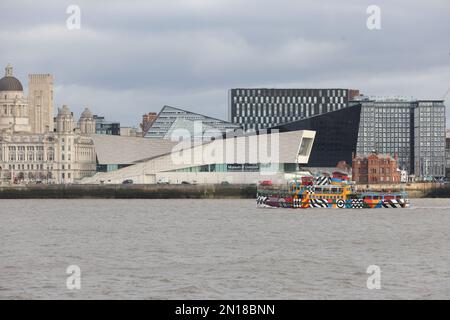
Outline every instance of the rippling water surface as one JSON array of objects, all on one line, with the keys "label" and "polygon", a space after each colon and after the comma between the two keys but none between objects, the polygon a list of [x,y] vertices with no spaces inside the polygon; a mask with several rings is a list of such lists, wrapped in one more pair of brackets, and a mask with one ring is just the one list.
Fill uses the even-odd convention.
[{"label": "rippling water surface", "polygon": [[[310,210],[275,209],[256,209],[254,200],[0,200],[0,298],[5,299],[121,299],[339,299],[377,299],[450,298],[450,199],[414,199],[412,209],[345,210],[316,209]],[[81,269],[81,289],[72,291],[66,289],[66,267],[77,264]],[[369,276],[366,272],[368,265],[378,265],[381,269],[381,290],[369,290],[365,284]]]}]

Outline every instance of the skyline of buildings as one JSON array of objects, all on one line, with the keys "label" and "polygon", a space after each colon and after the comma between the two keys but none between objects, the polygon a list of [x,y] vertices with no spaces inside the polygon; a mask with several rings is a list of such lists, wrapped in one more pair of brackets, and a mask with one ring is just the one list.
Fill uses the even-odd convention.
[{"label": "skyline of buildings", "polygon": [[94,133],[95,127],[94,120],[91,112],[87,108],[82,114],[77,125],[72,113],[66,105],[58,109],[57,117],[50,119],[49,115],[53,115],[53,89],[52,76],[47,74],[39,75],[29,75],[29,95],[25,95],[21,81],[14,77],[12,65],[8,64],[5,69],[5,76],[0,79],[0,182],[12,183],[23,182],[70,183],[96,173],[96,158],[92,139],[89,135]]},{"label": "skyline of buildings", "polygon": [[323,167],[334,166],[339,160],[344,160],[348,163],[352,163],[353,153],[363,157],[375,152],[389,155],[393,158],[397,156],[399,168],[422,179],[428,179],[432,177],[442,177],[446,176],[445,149],[445,116],[443,100],[427,101],[376,101],[365,99],[352,101],[346,108],[271,127],[283,132],[288,131],[306,129],[317,131],[316,142],[313,148],[308,166],[317,167]]},{"label": "skyline of buildings", "polygon": [[361,117],[358,139],[357,153],[363,155],[369,154],[374,150],[384,154],[389,154],[393,157],[397,154],[399,167],[419,177],[431,176],[445,176],[445,107],[442,100],[420,100],[404,101],[398,100],[384,101],[364,100],[351,102],[362,106]]},{"label": "skyline of buildings", "polygon": [[[398,99],[372,100],[359,94],[359,90],[335,88],[297,89],[238,88],[229,90],[229,122],[175,107],[164,106],[159,113],[150,112],[142,117],[141,129],[146,129],[145,138],[170,140],[173,135],[208,140],[228,132],[242,129],[250,131],[275,127],[283,132],[299,130],[315,130],[317,134],[308,167],[331,167],[342,161],[352,164],[353,155],[366,156],[375,151],[397,159],[399,168],[422,179],[445,176],[448,163],[446,159],[445,110],[444,100],[404,100]],[[32,170],[54,171],[52,182],[71,182],[94,173],[92,160],[99,167],[92,141],[88,141],[88,135],[103,134],[116,136],[143,137],[142,133],[131,127],[121,127],[119,122],[106,121],[105,117],[93,114],[86,108],[76,124],[73,115],[65,105],[59,109],[56,117],[50,117],[53,113],[53,76],[49,74],[29,75],[29,95],[24,96],[22,83],[13,76],[12,66],[8,64],[5,69],[5,77],[0,79],[0,114],[1,146],[0,155],[2,176],[14,180],[13,171],[19,169],[23,180],[37,180],[36,176],[45,176],[42,172],[37,173]],[[49,141],[64,141],[62,134],[73,133],[73,143],[82,142],[92,146],[85,150],[81,145],[67,145],[70,139],[42,152],[42,145],[9,145],[14,141],[18,143],[43,141],[52,135]],[[35,159],[44,160],[60,162],[52,165],[26,163]],[[132,164],[130,163],[107,164],[110,169]],[[32,138],[26,138],[27,134],[37,135]],[[78,150],[84,150],[82,154],[77,154]],[[24,162],[16,166],[15,161]],[[85,160],[90,162],[83,166]]]}]

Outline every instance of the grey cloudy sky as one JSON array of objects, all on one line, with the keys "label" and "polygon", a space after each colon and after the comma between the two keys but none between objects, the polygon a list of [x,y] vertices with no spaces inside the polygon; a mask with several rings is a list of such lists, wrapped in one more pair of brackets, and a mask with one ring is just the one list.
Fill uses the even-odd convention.
[{"label": "grey cloudy sky", "polygon": [[[137,125],[143,113],[160,110],[164,104],[182,107],[226,120],[228,89],[235,87],[332,87],[355,88],[368,95],[383,96],[387,95],[441,99],[450,87],[450,0],[411,1],[359,0],[340,1],[330,0],[303,1],[299,0],[221,0],[89,1],[73,0],[69,1],[43,0],[38,1],[2,0],[0,4],[2,15],[0,22],[0,62],[5,66],[9,61],[15,68],[15,75],[26,85],[27,73],[52,73],[55,79],[55,99],[57,106],[67,104],[78,115],[85,105],[112,120],[119,120],[125,125]],[[69,31],[66,26],[66,9],[73,3],[81,8],[81,29]],[[369,5],[378,5],[381,9],[381,30],[368,30],[366,26],[367,15],[366,10]]]}]

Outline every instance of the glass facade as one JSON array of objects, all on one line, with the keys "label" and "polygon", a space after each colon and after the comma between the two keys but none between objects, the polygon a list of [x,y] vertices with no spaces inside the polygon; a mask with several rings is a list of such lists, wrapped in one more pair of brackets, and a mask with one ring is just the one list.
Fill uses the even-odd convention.
[{"label": "glass facade", "polygon": [[238,125],[221,120],[209,117],[177,108],[168,106],[164,106],[145,135],[146,138],[171,139],[172,134],[176,132],[178,138],[180,133],[184,133],[182,137],[198,139],[209,139],[223,134],[229,131],[233,131],[242,128]]},{"label": "glass facade", "polygon": [[415,175],[428,179],[431,177],[445,177],[445,141],[446,137],[445,128],[445,107],[442,101],[418,101],[414,109],[414,171]]},{"label": "glass facade", "polygon": [[108,172],[115,171],[131,165],[128,164],[98,164],[97,162],[97,172]]},{"label": "glass facade", "polygon": [[357,154],[366,155],[375,150],[383,154],[397,155],[399,168],[404,170],[421,178],[441,177],[445,176],[445,107],[442,101],[361,101],[362,111],[358,139]]},{"label": "glass facade", "polygon": [[412,168],[413,155],[411,147],[413,131],[411,130],[414,110],[410,102],[404,101],[361,101],[362,109],[358,137],[357,154],[362,155],[367,155],[374,151],[384,154],[397,155],[399,168],[411,172]]},{"label": "glass facade", "polygon": [[116,122],[110,122],[106,121],[104,117],[100,116],[94,115],[94,117],[96,128],[96,134],[116,135],[120,135],[120,123]]},{"label": "glass facade", "polygon": [[301,130],[311,130],[316,131],[316,134],[307,166],[310,167],[335,167],[339,161],[345,160],[350,165],[352,161],[352,154],[356,152],[357,143],[361,109],[361,105],[355,105],[343,109],[304,119],[276,126],[270,129],[277,129],[282,132]]},{"label": "glass facade", "polygon": [[341,109],[347,107],[349,99],[358,94],[360,91],[354,90],[336,88],[332,89],[265,89],[261,88],[251,89],[231,89],[229,92],[229,121],[233,123],[238,124],[245,130],[254,130],[263,129],[282,124]]},{"label": "glass facade", "polygon": [[378,101],[364,100],[350,102],[349,107],[319,115],[273,127],[281,132],[307,129],[316,131],[315,140],[308,163],[308,167],[334,167],[340,160],[345,160],[348,164],[352,164],[352,154],[367,155],[375,151],[393,157],[397,156],[399,168],[422,179],[445,176],[445,108],[443,101],[435,100],[404,101],[392,100]]}]

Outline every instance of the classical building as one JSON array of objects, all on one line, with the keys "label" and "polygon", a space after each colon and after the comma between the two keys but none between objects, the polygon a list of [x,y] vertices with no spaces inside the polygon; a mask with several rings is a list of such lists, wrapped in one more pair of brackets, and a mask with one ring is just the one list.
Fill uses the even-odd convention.
[{"label": "classical building", "polygon": [[54,128],[53,90],[53,77],[49,74],[33,74],[28,77],[29,98],[28,96],[29,110],[29,120],[32,132],[39,133],[52,132]]},{"label": "classical building", "polygon": [[95,131],[95,122],[92,114],[87,108],[83,113],[78,123],[75,122],[73,115],[67,106],[58,109],[57,117],[53,119],[53,92],[52,85],[53,81],[51,75],[29,75],[29,82],[30,93],[28,99],[24,94],[22,85],[19,80],[14,77],[12,68],[10,64],[6,68],[6,76],[0,79],[0,183],[38,182],[47,183],[71,183],[96,173],[96,159],[92,135]]},{"label": "classical building", "polygon": [[379,154],[375,151],[367,156],[362,156],[358,155],[353,158],[352,167],[352,180],[358,183],[400,183],[401,179],[401,171],[398,169],[397,156],[393,158],[389,155]]},{"label": "classical building", "polygon": [[0,79],[0,104],[1,108],[0,119],[0,130],[11,130],[14,132],[31,132],[31,129],[29,121],[29,110],[28,101],[23,92],[23,87],[20,81],[13,76],[13,68],[9,63],[5,69],[5,76]]}]

